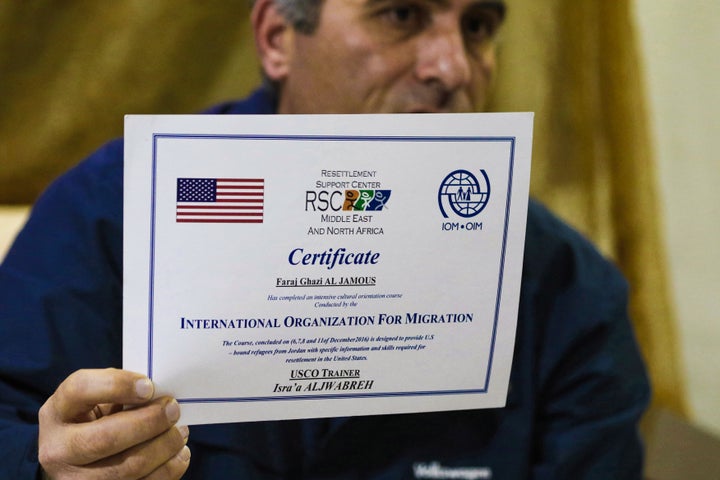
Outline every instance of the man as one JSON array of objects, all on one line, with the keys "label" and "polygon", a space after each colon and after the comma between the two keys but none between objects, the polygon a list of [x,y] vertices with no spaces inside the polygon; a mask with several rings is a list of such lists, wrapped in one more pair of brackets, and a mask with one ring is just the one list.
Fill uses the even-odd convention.
[{"label": "man", "polygon": [[[530,206],[517,338],[508,404],[504,409],[200,426],[189,429],[175,424],[180,414],[176,400],[164,397],[153,400],[154,385],[144,376],[107,367],[121,366],[122,240],[122,142],[111,142],[55,183],[40,201],[0,270],[0,446],[0,478],[33,479],[42,470],[47,478],[140,478],[157,479],[194,478],[355,478],[640,479],[642,453],[635,426],[649,399],[647,381],[626,314],[626,287],[620,276],[589,244],[535,203]],[[462,112],[482,109],[495,69],[493,38],[506,12],[503,1],[457,0],[257,0],[252,15],[256,44],[268,85],[243,102],[221,104],[210,113]]]}]

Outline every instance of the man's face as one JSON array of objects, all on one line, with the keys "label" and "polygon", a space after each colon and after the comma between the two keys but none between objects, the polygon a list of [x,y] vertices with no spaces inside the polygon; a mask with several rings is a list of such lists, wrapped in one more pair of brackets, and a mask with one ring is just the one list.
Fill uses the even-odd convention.
[{"label": "man's face", "polygon": [[476,0],[325,0],[318,28],[310,35],[293,32],[290,41],[292,48],[287,75],[281,80],[280,113],[329,113],[462,112],[482,110],[495,69],[493,38],[502,20],[494,5],[501,3]]}]

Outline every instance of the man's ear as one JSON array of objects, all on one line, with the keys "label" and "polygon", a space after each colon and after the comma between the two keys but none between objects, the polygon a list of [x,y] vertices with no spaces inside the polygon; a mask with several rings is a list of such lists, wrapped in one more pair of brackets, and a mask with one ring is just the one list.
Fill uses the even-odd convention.
[{"label": "man's ear", "polygon": [[293,28],[287,22],[283,15],[279,12],[274,0],[257,0],[252,11],[251,19],[257,51],[263,70],[269,79],[276,82],[282,82],[289,73]]}]

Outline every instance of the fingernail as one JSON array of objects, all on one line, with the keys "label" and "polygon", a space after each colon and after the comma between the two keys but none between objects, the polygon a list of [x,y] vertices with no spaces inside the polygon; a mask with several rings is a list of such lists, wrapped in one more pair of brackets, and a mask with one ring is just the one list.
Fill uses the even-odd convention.
[{"label": "fingernail", "polygon": [[177,401],[173,399],[166,405],[165,410],[166,415],[168,420],[173,423],[179,419],[180,414],[180,410]]},{"label": "fingernail", "polygon": [[176,427],[181,435],[184,441],[187,442],[189,435],[189,427],[184,425]]},{"label": "fingernail", "polygon": [[147,399],[151,398],[154,390],[153,385],[151,380],[147,378],[136,380],[135,385],[135,390],[137,395],[142,399]]},{"label": "fingernail", "polygon": [[181,461],[186,463],[190,460],[191,454],[190,449],[186,446],[184,446],[182,450],[179,452],[177,456]]}]

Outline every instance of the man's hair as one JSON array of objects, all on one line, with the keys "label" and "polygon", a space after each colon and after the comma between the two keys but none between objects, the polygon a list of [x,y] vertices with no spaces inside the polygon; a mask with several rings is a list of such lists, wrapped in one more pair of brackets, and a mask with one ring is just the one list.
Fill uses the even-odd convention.
[{"label": "man's hair", "polygon": [[[283,16],[293,27],[296,31],[306,34],[310,34],[314,32],[319,22],[321,8],[324,0],[274,0],[275,5],[277,6],[278,10]],[[252,0],[253,5],[256,0]]]}]

